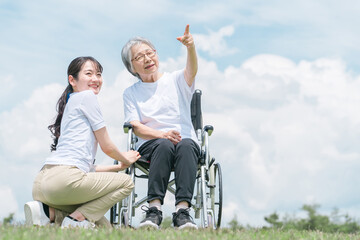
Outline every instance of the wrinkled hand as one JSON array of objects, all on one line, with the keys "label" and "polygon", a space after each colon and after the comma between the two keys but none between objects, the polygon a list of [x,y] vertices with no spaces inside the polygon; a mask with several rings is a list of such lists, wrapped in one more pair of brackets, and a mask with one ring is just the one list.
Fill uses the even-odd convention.
[{"label": "wrinkled hand", "polygon": [[185,30],[184,35],[180,37],[177,37],[178,42],[179,41],[188,48],[192,47],[196,44],[194,44],[194,40],[192,36],[189,31],[189,24],[187,24]]},{"label": "wrinkled hand", "polygon": [[141,156],[138,151],[136,151],[131,150],[127,152],[123,152],[124,160],[122,161],[122,165],[125,166],[129,166],[138,160]]},{"label": "wrinkled hand", "polygon": [[165,133],[164,132],[163,138],[170,140],[174,145],[175,145],[181,141],[181,136],[179,132],[174,130],[171,130],[169,131]]}]

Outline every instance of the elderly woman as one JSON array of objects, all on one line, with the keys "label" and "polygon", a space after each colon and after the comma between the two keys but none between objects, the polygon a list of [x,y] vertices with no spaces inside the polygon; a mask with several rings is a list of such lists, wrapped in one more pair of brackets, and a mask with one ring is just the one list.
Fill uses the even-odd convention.
[{"label": "elderly woman", "polygon": [[172,168],[174,169],[176,186],[175,199],[176,210],[173,214],[173,226],[179,228],[198,228],[189,214],[195,183],[197,167],[200,151],[196,136],[191,120],[190,105],[195,86],[195,77],[198,69],[197,58],[194,41],[187,25],[183,36],[177,38],[187,49],[187,61],[185,69],[172,72],[159,73],[159,59],[154,46],[149,40],[139,37],[131,38],[122,49],[122,59],[128,71],[140,80],[123,92],[125,120],[133,125],[134,132],[139,138],[136,147],[143,158],[150,162],[148,188],[148,199],[149,207],[144,209],[146,213],[145,219],[141,222],[139,227],[148,226],[158,228],[162,220],[162,214],[161,210]]}]

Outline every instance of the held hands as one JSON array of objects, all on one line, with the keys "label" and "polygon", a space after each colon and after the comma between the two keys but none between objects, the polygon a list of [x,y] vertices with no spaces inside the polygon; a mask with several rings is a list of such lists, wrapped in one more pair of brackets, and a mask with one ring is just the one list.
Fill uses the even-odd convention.
[{"label": "held hands", "polygon": [[136,151],[131,150],[127,152],[123,152],[122,154],[123,154],[124,159],[125,160],[121,161],[123,167],[126,168],[128,167],[139,159],[142,156]]},{"label": "held hands", "polygon": [[179,132],[174,130],[169,130],[171,131],[166,132],[163,134],[163,138],[170,140],[171,142],[175,145],[181,141],[181,137]]},{"label": "held hands", "polygon": [[185,30],[184,35],[180,37],[177,37],[178,42],[179,41],[188,48],[193,47],[195,46],[193,37],[192,36],[189,31],[189,24],[187,24]]}]

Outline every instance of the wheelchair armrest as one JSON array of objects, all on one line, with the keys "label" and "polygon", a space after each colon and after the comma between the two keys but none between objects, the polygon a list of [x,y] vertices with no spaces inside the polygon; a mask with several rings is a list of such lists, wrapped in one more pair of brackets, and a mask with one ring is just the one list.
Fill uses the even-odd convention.
[{"label": "wheelchair armrest", "polygon": [[210,137],[212,133],[214,129],[215,128],[211,125],[207,125],[204,127],[204,131],[208,132],[208,134]]},{"label": "wheelchair armrest", "polygon": [[124,132],[124,133],[128,133],[129,129],[132,129],[133,126],[128,122],[125,122],[123,126]]}]

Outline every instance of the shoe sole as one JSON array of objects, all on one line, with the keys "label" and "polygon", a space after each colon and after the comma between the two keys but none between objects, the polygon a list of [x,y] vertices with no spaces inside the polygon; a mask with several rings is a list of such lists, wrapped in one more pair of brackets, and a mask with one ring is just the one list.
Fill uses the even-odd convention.
[{"label": "shoe sole", "polygon": [[198,229],[197,225],[196,225],[192,223],[187,222],[189,223],[184,224],[177,228],[177,229],[181,230],[182,229]]},{"label": "shoe sole", "polygon": [[25,219],[25,223],[27,226],[31,226],[35,225],[33,219],[33,217],[34,219],[33,214],[31,210],[31,207],[27,204],[25,204],[24,209]]},{"label": "shoe sole", "polygon": [[152,228],[159,229],[159,226],[156,224],[150,221],[146,221],[142,223],[141,222],[138,228]]}]

